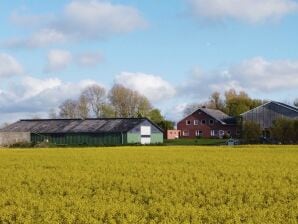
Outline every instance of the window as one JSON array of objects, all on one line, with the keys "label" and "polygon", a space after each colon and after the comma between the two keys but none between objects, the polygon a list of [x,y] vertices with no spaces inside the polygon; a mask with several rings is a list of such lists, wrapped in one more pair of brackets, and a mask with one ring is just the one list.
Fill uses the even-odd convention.
[{"label": "window", "polygon": [[223,136],[225,132],[222,130],[219,131],[219,136]]},{"label": "window", "polygon": [[202,120],[201,122],[202,124],[206,124],[206,120]]},{"label": "window", "polygon": [[183,133],[183,136],[189,136],[189,131],[183,131],[182,135]]},{"label": "window", "polygon": [[209,122],[210,125],[214,125],[214,120],[212,119],[210,119]]},{"label": "window", "polygon": [[194,120],[194,125],[199,125],[199,120]]},{"label": "window", "polygon": [[231,131],[227,131],[227,134],[230,135],[231,135]]},{"label": "window", "polygon": [[186,120],[186,125],[190,125],[191,123],[191,121],[190,120]]},{"label": "window", "polygon": [[200,130],[196,130],[195,133],[196,136],[202,136],[203,132]]},{"label": "window", "polygon": [[210,134],[212,137],[215,136],[215,130],[211,130]]}]

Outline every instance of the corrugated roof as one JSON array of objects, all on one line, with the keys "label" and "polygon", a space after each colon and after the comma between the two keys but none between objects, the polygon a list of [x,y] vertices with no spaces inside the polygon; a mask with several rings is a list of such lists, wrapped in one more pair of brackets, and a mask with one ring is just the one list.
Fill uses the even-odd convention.
[{"label": "corrugated roof", "polygon": [[291,106],[284,103],[279,102],[275,101],[270,101],[268,102],[263,104],[257,107],[243,113],[240,115],[242,116],[261,107],[263,107],[271,104],[279,106],[286,109],[294,112],[295,114],[296,112],[298,117],[298,108],[296,107]]},{"label": "corrugated roof", "polygon": [[101,119],[41,119],[25,120],[21,120],[6,127],[0,130],[2,132],[20,132],[43,133],[105,133],[126,132],[132,129],[136,126],[147,120],[155,126],[162,131],[159,127],[146,118],[105,118]]}]

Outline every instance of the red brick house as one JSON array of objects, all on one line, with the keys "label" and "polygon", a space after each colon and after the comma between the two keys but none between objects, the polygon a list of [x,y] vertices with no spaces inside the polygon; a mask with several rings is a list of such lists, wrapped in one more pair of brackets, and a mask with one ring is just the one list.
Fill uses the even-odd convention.
[{"label": "red brick house", "polygon": [[216,137],[221,138],[225,136],[234,137],[238,137],[239,131],[237,127],[237,123],[235,118],[231,117],[219,110],[210,109],[204,108],[200,108],[177,123],[177,129],[181,131],[181,138],[195,138],[199,136],[207,138]]}]

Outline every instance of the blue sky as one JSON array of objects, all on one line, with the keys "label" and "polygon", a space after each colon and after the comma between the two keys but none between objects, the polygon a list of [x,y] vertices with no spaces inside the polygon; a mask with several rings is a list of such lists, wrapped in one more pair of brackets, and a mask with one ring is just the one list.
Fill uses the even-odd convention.
[{"label": "blue sky", "polygon": [[294,0],[175,0],[168,1],[109,0],[59,0],[45,1],[13,0],[0,2],[0,123],[35,116],[46,117],[51,108],[57,108],[60,103],[67,98],[75,98],[83,88],[95,82],[109,89],[114,83],[120,83],[145,95],[170,119],[177,120],[181,117],[181,112],[187,103],[202,102],[214,91],[223,92],[230,88],[247,91],[251,97],[291,102],[298,97],[298,2]]}]

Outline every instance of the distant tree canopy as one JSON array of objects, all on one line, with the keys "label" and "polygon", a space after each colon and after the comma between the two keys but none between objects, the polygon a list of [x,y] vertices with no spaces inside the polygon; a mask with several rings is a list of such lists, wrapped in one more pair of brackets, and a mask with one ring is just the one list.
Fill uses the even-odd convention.
[{"label": "distant tree canopy", "polygon": [[67,99],[60,105],[58,114],[53,110],[49,110],[49,118],[86,118],[90,117],[101,118],[107,118],[118,117],[122,118],[139,117],[147,117],[164,129],[173,129],[173,122],[165,119],[161,114],[160,110],[153,107],[149,100],[144,96],[138,92],[130,89],[116,83],[109,91],[102,87],[97,85],[91,85],[85,88],[81,93],[78,99]]},{"label": "distant tree canopy", "polygon": [[184,113],[185,115],[189,114],[194,111],[200,107],[205,107],[211,109],[216,109],[221,110],[231,116],[237,116],[244,112],[263,104],[266,101],[264,101],[257,99],[253,99],[248,96],[248,94],[243,91],[238,92],[234,89],[230,89],[224,93],[224,98],[222,98],[220,93],[218,92],[213,92],[209,98],[207,102],[195,104],[190,104],[185,108]]}]

